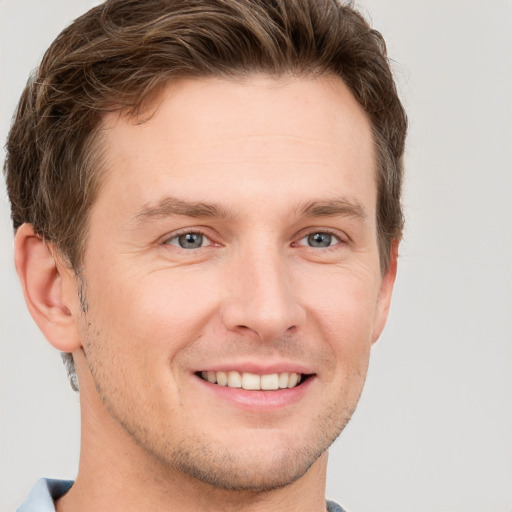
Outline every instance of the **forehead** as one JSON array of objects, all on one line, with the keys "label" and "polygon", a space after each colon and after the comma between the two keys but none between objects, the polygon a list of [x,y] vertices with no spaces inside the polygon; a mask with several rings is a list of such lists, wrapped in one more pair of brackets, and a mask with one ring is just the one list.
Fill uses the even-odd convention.
[{"label": "forehead", "polygon": [[342,181],[346,189],[371,189],[371,196],[375,195],[374,151],[370,125],[362,109],[349,90],[339,78],[331,76],[312,77],[281,77],[253,76],[246,79],[230,80],[211,78],[177,80],[168,85],[144,115],[137,118],[113,113],[104,118],[102,135],[107,159],[107,177],[99,196],[115,195],[136,198],[140,205],[154,201],[157,194],[165,191],[188,200],[218,201],[230,197],[232,201],[235,188],[243,203],[249,197],[266,197],[274,190],[286,188],[288,197],[296,195],[297,202],[309,201],[308,192],[326,195]]}]

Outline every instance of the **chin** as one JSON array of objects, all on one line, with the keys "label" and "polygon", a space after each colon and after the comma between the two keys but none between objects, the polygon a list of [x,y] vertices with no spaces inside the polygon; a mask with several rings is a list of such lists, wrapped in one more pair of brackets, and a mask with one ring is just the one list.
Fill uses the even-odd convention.
[{"label": "chin", "polygon": [[211,451],[203,449],[199,453],[181,452],[178,456],[178,471],[215,488],[229,491],[262,493],[285,487],[300,479],[325,451],[313,452],[305,450],[292,450],[282,447],[279,453],[269,454],[258,451],[257,447],[249,453],[238,454],[224,453],[219,457],[219,451]]},{"label": "chin", "polygon": [[172,473],[176,471],[217,489],[231,491],[261,493],[285,487],[302,478],[308,471],[323,455],[345,427],[349,417],[332,414],[327,421],[317,421],[315,427],[307,432],[303,431],[300,435],[290,431],[278,433],[269,431],[254,432],[251,436],[245,437],[243,442],[235,436],[226,436],[230,439],[220,439],[206,441],[207,436],[192,436],[171,449],[165,450],[162,445],[156,446],[147,439],[139,439],[139,445],[145,446],[147,451]]}]

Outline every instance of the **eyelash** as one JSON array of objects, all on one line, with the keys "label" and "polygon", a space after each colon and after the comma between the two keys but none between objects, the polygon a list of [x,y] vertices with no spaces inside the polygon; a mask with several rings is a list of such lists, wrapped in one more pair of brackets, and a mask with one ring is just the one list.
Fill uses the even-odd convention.
[{"label": "eyelash", "polygon": [[[296,241],[291,244],[292,247],[306,247],[310,249],[330,249],[346,242],[336,233],[328,229],[319,229],[307,232],[304,234]],[[217,245],[207,234],[200,230],[189,230],[177,233],[167,238],[163,241],[163,245],[169,245],[187,251],[196,250],[210,246]],[[334,243],[329,243],[329,245],[323,247],[319,246],[315,247],[307,244],[301,244],[300,242],[316,235],[326,235],[331,238],[330,242],[334,239]],[[198,235],[201,239],[201,244],[197,247],[183,247],[180,243],[179,239],[189,235]],[[205,239],[210,242],[206,245],[202,245]]]},{"label": "eyelash", "polygon": [[[312,249],[331,249],[344,242],[340,236],[340,235],[330,230],[326,229],[320,229],[314,230],[308,232],[301,237],[298,241],[293,243],[292,246],[301,246],[306,247]],[[303,245],[299,243],[304,240],[316,235],[327,235],[335,239],[335,243],[330,244],[324,247],[316,247],[309,245]]]},{"label": "eyelash", "polygon": [[[200,230],[190,230],[186,231],[183,231],[166,238],[163,242],[163,245],[171,245],[178,248],[186,251],[203,248],[212,245],[217,245],[211,239],[210,237]],[[198,247],[187,248],[180,245],[179,242],[180,237],[184,237],[188,235],[199,235],[201,238],[201,245]],[[206,238],[210,243],[206,246],[202,244]],[[171,242],[176,241],[176,244]]]}]

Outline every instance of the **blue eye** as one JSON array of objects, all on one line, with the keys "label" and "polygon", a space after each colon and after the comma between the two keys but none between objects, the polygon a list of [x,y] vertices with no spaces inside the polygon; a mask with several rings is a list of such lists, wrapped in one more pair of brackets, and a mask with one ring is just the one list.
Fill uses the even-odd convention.
[{"label": "blue eye", "polygon": [[313,232],[308,235],[303,239],[308,247],[319,248],[326,248],[335,245],[341,241],[334,235],[330,233],[326,232]]},{"label": "blue eye", "polygon": [[202,233],[194,232],[187,232],[175,236],[169,239],[166,243],[170,245],[176,246],[185,249],[196,249],[204,246],[206,241],[208,240]]}]

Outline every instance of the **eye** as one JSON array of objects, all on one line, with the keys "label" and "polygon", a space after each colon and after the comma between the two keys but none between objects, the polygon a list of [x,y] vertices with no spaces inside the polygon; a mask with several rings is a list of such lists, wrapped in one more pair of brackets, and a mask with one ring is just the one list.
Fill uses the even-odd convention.
[{"label": "eye", "polygon": [[330,247],[336,245],[342,241],[338,237],[331,233],[318,231],[311,233],[299,240],[298,245],[307,246],[314,248],[325,248]]},{"label": "eye", "polygon": [[178,247],[184,249],[195,249],[211,245],[212,242],[203,234],[199,232],[186,232],[174,236],[166,240],[165,243],[166,244]]}]

